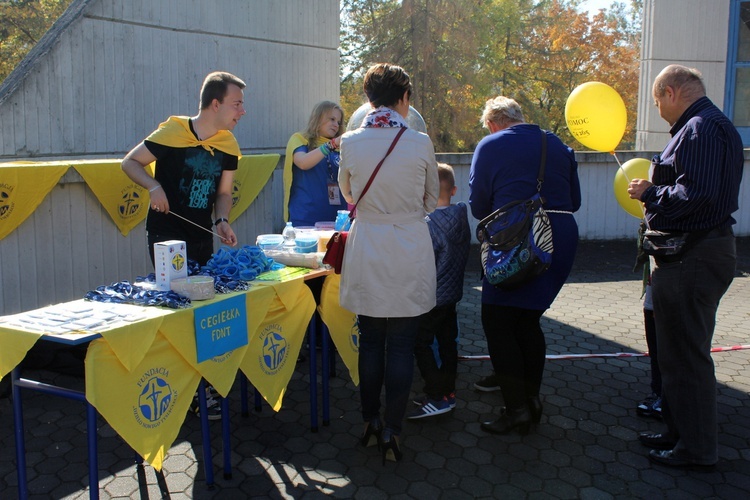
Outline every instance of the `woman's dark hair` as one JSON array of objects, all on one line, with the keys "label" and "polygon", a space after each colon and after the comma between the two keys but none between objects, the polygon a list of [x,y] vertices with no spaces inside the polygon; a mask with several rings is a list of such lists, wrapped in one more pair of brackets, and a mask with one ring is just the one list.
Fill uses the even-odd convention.
[{"label": "woman's dark hair", "polygon": [[405,91],[410,98],[413,91],[409,76],[404,69],[396,65],[392,65],[387,63],[379,63],[370,67],[365,75],[363,88],[371,105],[375,108],[382,106],[390,107],[402,99]]}]

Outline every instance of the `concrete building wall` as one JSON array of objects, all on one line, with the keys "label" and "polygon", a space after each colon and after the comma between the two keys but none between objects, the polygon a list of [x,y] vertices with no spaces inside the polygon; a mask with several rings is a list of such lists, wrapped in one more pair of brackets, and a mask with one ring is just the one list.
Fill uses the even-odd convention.
[{"label": "concrete building wall", "polygon": [[[314,104],[322,99],[339,100],[339,0],[73,0],[69,8],[0,86],[0,161],[121,158],[170,115],[197,115],[200,86],[207,73],[217,70],[229,71],[246,81],[245,102],[247,114],[234,130],[243,153],[283,153],[290,134],[304,127]],[[0,242],[0,315],[78,298],[98,286],[151,272],[143,223],[124,238],[76,171],[70,169],[29,219]],[[273,180],[233,227],[243,244],[254,243],[256,235],[278,231],[282,224],[281,170],[275,171]]]},{"label": "concrete building wall", "polygon": [[724,101],[730,0],[644,0],[641,64],[636,142],[636,151],[661,150],[669,139],[669,125],[660,117],[651,97],[651,90],[654,79],[666,65],[675,63],[697,68],[703,73],[708,96],[718,107],[723,108]]},{"label": "concrete building wall", "polygon": [[69,9],[0,87],[0,161],[39,158],[120,158],[170,115],[197,115],[200,87],[207,72],[226,70],[245,80],[246,115],[234,131],[244,153],[281,152],[291,134],[305,125],[313,104],[323,99],[339,100],[339,4],[337,0],[224,0],[217,2],[202,0],[74,0]]}]

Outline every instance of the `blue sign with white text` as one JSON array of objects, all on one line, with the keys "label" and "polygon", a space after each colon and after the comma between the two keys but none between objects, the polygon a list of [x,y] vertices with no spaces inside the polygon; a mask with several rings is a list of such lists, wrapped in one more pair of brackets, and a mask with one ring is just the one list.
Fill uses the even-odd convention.
[{"label": "blue sign with white text", "polygon": [[201,307],[196,309],[194,316],[197,352],[197,362],[202,362],[220,356],[237,348],[248,344],[247,317],[245,296],[244,294]]}]

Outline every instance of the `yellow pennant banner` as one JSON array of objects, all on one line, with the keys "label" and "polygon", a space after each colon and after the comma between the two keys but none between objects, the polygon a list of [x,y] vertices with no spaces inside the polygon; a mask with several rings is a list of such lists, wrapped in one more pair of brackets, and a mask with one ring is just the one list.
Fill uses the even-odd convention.
[{"label": "yellow pennant banner", "polygon": [[0,239],[4,238],[24,222],[37,208],[69,168],[71,163],[65,162],[16,162],[0,164]]},{"label": "yellow pennant banner", "polygon": [[322,288],[320,304],[318,310],[321,318],[328,328],[329,332],[338,352],[349,371],[350,376],[355,385],[359,385],[358,363],[359,347],[359,331],[356,314],[344,308],[339,305],[340,275],[331,274],[326,277]]},{"label": "yellow pennant banner", "polygon": [[[144,220],[148,212],[150,199],[148,191],[131,180],[121,169],[121,160],[117,158],[112,160],[78,161],[73,164],[74,168],[79,173],[123,235],[126,236],[135,227]],[[146,168],[153,177],[153,163]]]},{"label": "yellow pennant banner", "polygon": [[277,154],[264,154],[262,155],[253,155],[243,156],[239,161],[237,170],[235,173],[232,200],[232,208],[230,214],[230,223],[235,220],[251,205],[268,181],[272,174],[281,156]]},{"label": "yellow pennant banner", "polygon": [[173,348],[163,335],[157,334],[146,356],[133,370],[128,370],[121,364],[105,339],[97,339],[90,344],[85,361],[86,373],[86,398],[127,443],[157,470],[161,470],[162,464],[167,452],[176,438],[187,413],[201,377]]},{"label": "yellow pennant banner", "polygon": [[0,380],[18,365],[25,357],[28,352],[43,334],[34,332],[24,331],[13,328],[7,328],[0,324],[0,354]]},{"label": "yellow pennant banner", "polygon": [[[125,236],[147,217],[150,199],[148,191],[129,179],[121,169],[121,159],[63,161],[0,163],[0,240],[8,235],[29,217],[71,166],[78,172],[121,232]],[[232,208],[229,221],[234,221],[251,205],[270,178],[279,160],[279,154],[246,155],[240,158],[234,181]],[[155,167],[152,163],[146,170],[153,176]]]},{"label": "yellow pennant banner", "polygon": [[118,304],[118,310],[133,309],[135,315],[141,316],[140,321],[128,323],[118,323],[113,328],[105,329],[100,332],[107,342],[109,346],[125,369],[130,371],[140,364],[152,345],[165,316],[169,315],[172,311],[159,307],[141,307],[124,304]]},{"label": "yellow pennant banner", "polygon": [[254,386],[275,411],[279,411],[289,381],[292,377],[309,322],[315,309],[315,301],[308,287],[304,285],[304,281],[299,279],[271,285],[277,294],[269,305],[266,313],[255,334],[251,339],[240,368]]}]

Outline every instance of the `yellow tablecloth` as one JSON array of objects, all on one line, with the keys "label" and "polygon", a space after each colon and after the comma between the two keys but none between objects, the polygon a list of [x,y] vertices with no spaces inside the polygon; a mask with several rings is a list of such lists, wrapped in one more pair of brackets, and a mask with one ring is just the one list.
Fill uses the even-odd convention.
[{"label": "yellow tablecloth", "polygon": [[351,378],[355,385],[359,384],[358,364],[359,344],[359,330],[356,315],[339,305],[340,275],[330,274],[325,278],[321,294],[321,302],[317,309],[321,318],[328,328],[331,338],[336,346],[337,350],[348,370]]},{"label": "yellow tablecloth", "polygon": [[[314,298],[302,278],[296,278],[286,282],[257,283],[248,291],[218,296],[210,301],[194,302],[194,307],[177,310],[158,308],[138,308],[141,318],[131,323],[121,323],[100,329],[101,336],[90,343],[86,359],[86,398],[126,442],[159,471],[169,448],[176,438],[201,378],[205,379],[223,395],[228,395],[239,368],[276,411],[280,410],[287,385],[292,376],[308,323],[315,309]],[[197,308],[217,303],[240,294],[245,297],[247,310],[248,345],[202,363],[197,363],[194,317]],[[359,378],[356,369],[356,325],[353,314],[338,307],[337,293],[322,300],[320,311],[356,384]],[[0,318],[0,377],[4,376],[22,361],[27,352],[42,335],[9,325],[13,316]],[[325,289],[337,289],[338,275],[326,276]],[[71,309],[80,308],[84,300],[68,303]],[[106,304],[113,308],[132,308],[136,306]],[[67,304],[57,304],[55,308],[64,308]]]}]

